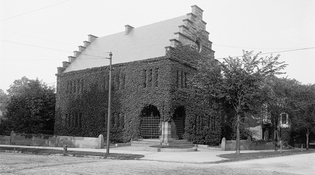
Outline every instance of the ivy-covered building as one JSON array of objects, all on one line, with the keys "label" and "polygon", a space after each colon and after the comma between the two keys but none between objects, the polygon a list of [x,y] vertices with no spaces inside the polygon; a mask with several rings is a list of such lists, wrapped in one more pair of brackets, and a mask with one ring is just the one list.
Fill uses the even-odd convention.
[{"label": "ivy-covered building", "polygon": [[100,37],[89,35],[83,46],[79,46],[79,50],[74,52],[74,56],[68,56],[69,60],[63,62],[62,67],[58,67],[57,78],[57,92],[55,126],[55,135],[91,136],[106,135],[109,80],[109,67],[108,52],[112,52],[113,56],[112,79],[111,140],[115,142],[126,142],[134,138],[158,138],[160,134],[159,125],[161,121],[169,121],[171,125],[171,136],[176,139],[187,139],[194,142],[211,144],[220,142],[220,116],[211,109],[209,102],[192,88],[189,81],[196,71],[195,60],[214,59],[214,52],[212,48],[212,43],[209,39],[209,33],[206,29],[206,22],[202,21],[203,10],[194,4],[191,13],[175,18],[137,28],[126,24],[125,31],[111,35]]}]

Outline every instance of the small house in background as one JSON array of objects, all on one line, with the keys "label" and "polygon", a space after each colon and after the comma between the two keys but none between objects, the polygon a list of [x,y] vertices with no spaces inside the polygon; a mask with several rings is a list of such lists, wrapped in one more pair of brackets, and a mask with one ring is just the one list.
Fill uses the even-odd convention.
[{"label": "small house in background", "polygon": [[[176,139],[186,139],[200,143],[214,144],[220,142],[220,115],[212,111],[209,102],[204,99],[203,95],[199,94],[187,83],[197,70],[195,66],[196,60],[209,59],[214,59],[214,52],[212,48],[212,43],[209,39],[209,33],[206,29],[206,22],[202,20],[203,13],[202,9],[194,5],[191,12],[185,15],[141,27],[135,27],[131,25],[125,25],[124,31],[111,35],[100,37],[89,34],[88,38],[68,60],[62,63],[62,67],[58,67],[57,78],[57,91],[55,125],[55,134],[60,135],[83,136],[97,136],[101,134],[106,135],[107,121],[108,89],[112,88],[111,140],[117,142],[125,142],[137,138],[160,138],[160,122],[169,122],[171,129],[171,138]],[[108,52],[112,52],[113,69],[112,76],[112,86],[109,88],[109,60],[105,58],[110,56]]]}]

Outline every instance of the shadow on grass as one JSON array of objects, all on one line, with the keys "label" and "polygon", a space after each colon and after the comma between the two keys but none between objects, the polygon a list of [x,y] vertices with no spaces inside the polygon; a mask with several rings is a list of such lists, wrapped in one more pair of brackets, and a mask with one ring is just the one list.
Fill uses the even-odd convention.
[{"label": "shadow on grass", "polygon": [[41,148],[31,148],[11,147],[0,147],[0,152],[5,152],[24,153],[28,153],[42,155],[57,155],[72,156],[79,157],[92,156],[101,157],[107,159],[129,160],[136,160],[144,157],[143,155],[135,154],[125,154],[115,153],[111,153],[108,155],[105,154],[105,152],[97,152],[77,151],[68,151],[66,152],[62,150],[58,150]]},{"label": "shadow on grass", "polygon": [[245,153],[241,153],[238,155],[235,153],[230,154],[226,154],[218,155],[218,156],[223,158],[227,158],[227,160],[223,160],[215,163],[222,163],[227,162],[240,161],[265,158],[277,157],[295,155],[302,154],[315,153],[315,149],[305,150],[302,151],[298,149],[293,149],[291,150],[286,150],[282,151],[282,154],[280,151],[260,152]]}]

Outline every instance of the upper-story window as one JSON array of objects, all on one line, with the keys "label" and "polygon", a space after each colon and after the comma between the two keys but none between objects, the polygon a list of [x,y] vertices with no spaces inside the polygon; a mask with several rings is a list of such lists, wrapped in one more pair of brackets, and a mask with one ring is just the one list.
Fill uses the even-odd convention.
[{"label": "upper-story window", "polygon": [[68,80],[66,83],[66,94],[79,94],[83,93],[84,87],[84,83],[83,79],[75,79],[73,80]]},{"label": "upper-story window", "polygon": [[176,75],[176,84],[177,88],[185,88],[189,87],[187,85],[187,79],[188,73],[181,70],[177,70]]},{"label": "upper-story window", "polygon": [[142,86],[143,88],[154,87],[158,87],[159,72],[159,68],[155,68],[153,69],[144,69],[142,72]]},{"label": "upper-story window", "polygon": [[280,114],[280,118],[279,122],[281,127],[289,127],[289,117],[287,113],[282,113]]}]

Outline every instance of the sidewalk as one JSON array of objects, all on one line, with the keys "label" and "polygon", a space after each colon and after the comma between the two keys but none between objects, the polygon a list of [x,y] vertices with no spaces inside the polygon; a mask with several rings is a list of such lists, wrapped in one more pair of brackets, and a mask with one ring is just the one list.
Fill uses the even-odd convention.
[{"label": "sidewalk", "polygon": [[[148,147],[132,146],[124,146],[122,147],[111,147],[109,151],[111,153],[123,154],[130,155],[130,154],[135,155],[141,155],[145,156],[139,159],[141,160],[160,161],[167,162],[190,163],[212,163],[220,161],[227,160],[228,159],[220,157],[217,155],[235,153],[235,151],[221,151],[221,149],[217,147],[198,147],[198,151],[188,152],[159,152],[152,150]],[[91,153],[92,157],[94,155],[92,153],[102,153],[100,155],[105,155],[106,151],[106,148],[102,149],[82,148],[68,148],[68,152],[72,151],[77,152],[84,152]],[[21,148],[25,148],[46,149],[59,150],[63,152],[65,150],[61,147],[52,147],[30,146],[8,145],[0,145],[0,147]],[[241,153],[262,152],[268,152],[274,150],[242,150]]]},{"label": "sidewalk", "polygon": [[[148,160],[157,161],[191,163],[207,163],[220,161],[226,159],[217,156],[221,154],[226,154],[236,152],[234,151],[222,151],[218,148],[206,147],[208,148],[198,147],[198,151],[190,152],[159,152],[147,150],[145,147],[133,146],[126,146],[122,147],[113,147],[109,149],[110,153],[129,154],[139,154],[145,156],[139,160]],[[30,146],[8,145],[0,145],[0,147],[23,148],[49,149],[64,151],[62,147],[52,147]],[[73,151],[95,152],[102,153],[106,154],[106,149],[99,149],[79,148],[68,148],[68,151]]]}]

